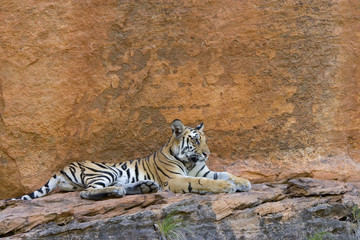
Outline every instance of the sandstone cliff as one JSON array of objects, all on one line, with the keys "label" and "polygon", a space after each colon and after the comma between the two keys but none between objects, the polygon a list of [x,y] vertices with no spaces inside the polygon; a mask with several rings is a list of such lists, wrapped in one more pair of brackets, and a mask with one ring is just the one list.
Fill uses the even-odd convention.
[{"label": "sandstone cliff", "polygon": [[213,170],[225,170],[248,178],[254,182],[286,180],[298,176],[355,181],[360,179],[359,127],[360,123],[359,106],[360,2],[356,0],[312,1],[280,1],[248,0],[212,1],[132,1],[100,0],[78,1],[63,0],[47,1],[27,1],[5,0],[1,2],[0,15],[0,198],[14,197],[37,189],[51,176],[71,161],[86,160],[114,162],[145,156],[157,149],[168,139],[170,122],[177,117],[190,126],[204,121],[212,154],[209,163]]},{"label": "sandstone cliff", "polygon": [[184,234],[185,239],[205,239],[209,240],[230,239],[264,240],[273,239],[294,239],[298,240],[307,239],[321,235],[330,239],[359,239],[360,235],[360,210],[355,207],[359,204],[360,185],[333,181],[322,181],[308,178],[292,179],[286,184],[256,184],[250,192],[230,194],[197,195],[193,194],[175,194],[167,192],[161,192],[153,194],[128,196],[118,199],[111,199],[100,201],[81,200],[77,193],[56,193],[46,197],[28,201],[22,201],[0,202],[0,236],[9,239],[157,239],[163,237],[160,230],[167,220],[176,218],[182,221],[178,228],[172,229]]}]

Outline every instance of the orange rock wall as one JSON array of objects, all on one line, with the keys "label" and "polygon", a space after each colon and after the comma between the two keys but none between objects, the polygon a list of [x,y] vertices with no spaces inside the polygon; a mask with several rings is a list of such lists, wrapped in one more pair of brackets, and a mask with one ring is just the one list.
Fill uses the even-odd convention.
[{"label": "orange rock wall", "polygon": [[103,1],[99,0],[79,1],[28,1],[6,0],[1,3],[0,18],[0,147],[0,198],[11,197],[39,188],[52,174],[74,160],[119,161],[147,155],[165,143],[171,133],[169,123],[177,117],[188,125],[194,126],[204,120],[211,151],[209,165],[215,170],[224,170],[250,178],[253,182],[285,180],[295,176],[305,176],[352,181],[360,179],[359,87],[360,67],[360,4],[358,0],[310,1],[237,1]]}]

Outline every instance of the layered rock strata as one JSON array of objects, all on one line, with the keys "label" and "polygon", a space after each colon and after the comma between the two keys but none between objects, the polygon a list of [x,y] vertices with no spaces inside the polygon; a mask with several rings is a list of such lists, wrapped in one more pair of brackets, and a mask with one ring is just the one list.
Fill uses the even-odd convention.
[{"label": "layered rock strata", "polygon": [[161,192],[153,194],[128,196],[118,199],[109,199],[101,201],[93,201],[80,199],[78,193],[56,193],[46,197],[29,201],[0,201],[0,236],[9,239],[116,239],[126,238],[137,239],[158,239],[163,236],[160,230],[166,219],[173,218],[182,219],[182,224],[174,230],[181,232],[188,239],[246,239],[250,240],[273,239],[306,239],[321,234],[333,239],[352,239],[360,228],[360,210],[356,208],[360,203],[359,196],[360,185],[353,183],[345,183],[334,181],[324,181],[308,178],[293,179],[286,184],[255,184],[250,192],[227,194],[209,194],[205,195],[187,194],[175,194],[167,192]]}]

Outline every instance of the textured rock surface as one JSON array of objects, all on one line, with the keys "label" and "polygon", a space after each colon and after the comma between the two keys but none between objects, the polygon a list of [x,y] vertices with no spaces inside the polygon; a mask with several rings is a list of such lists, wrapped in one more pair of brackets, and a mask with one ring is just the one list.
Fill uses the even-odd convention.
[{"label": "textured rock surface", "polygon": [[98,0],[80,1],[31,1],[3,0],[0,9],[0,162],[0,199],[17,196],[38,188],[56,171],[75,160],[118,161],[147,155],[162,145],[170,135],[169,124],[176,117],[190,125],[205,121],[212,156],[209,163],[214,170],[227,170],[256,182],[282,180],[297,176],[303,176],[350,181],[360,180],[359,88],[360,64],[360,4],[358,0],[310,1],[244,1],[232,0],[225,3],[218,1],[102,1]]},{"label": "textured rock surface", "polygon": [[[321,181],[308,178],[294,179],[290,184],[256,184],[252,191],[243,193],[208,195],[184,194],[175,194],[167,192],[162,192],[154,194],[129,196],[119,199],[110,199],[97,202],[79,199],[78,193],[58,193],[42,198],[30,201],[0,202],[0,237],[11,239],[117,239],[124,237],[135,239],[159,239],[158,228],[169,213],[174,211],[174,216],[183,220],[185,226],[182,230],[188,239],[248,239],[252,240],[271,239],[306,239],[324,231],[334,239],[351,239],[355,234],[347,229],[360,229],[360,225],[352,224],[352,208],[359,203],[359,186],[349,183],[345,184],[334,181]],[[307,189],[313,195],[303,194],[293,186],[302,186],[305,181],[308,185]],[[336,193],[330,189],[335,185],[340,191]]]}]

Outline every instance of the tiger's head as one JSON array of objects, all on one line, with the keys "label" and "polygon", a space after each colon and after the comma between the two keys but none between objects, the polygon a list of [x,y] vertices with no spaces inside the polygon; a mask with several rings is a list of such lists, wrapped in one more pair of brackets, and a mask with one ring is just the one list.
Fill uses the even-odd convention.
[{"label": "tiger's head", "polygon": [[171,124],[173,134],[170,140],[170,153],[173,157],[182,162],[186,165],[201,162],[207,161],[210,154],[209,148],[208,148],[205,135],[203,131],[204,127],[203,123],[194,128],[184,126],[180,120],[176,119]]}]

